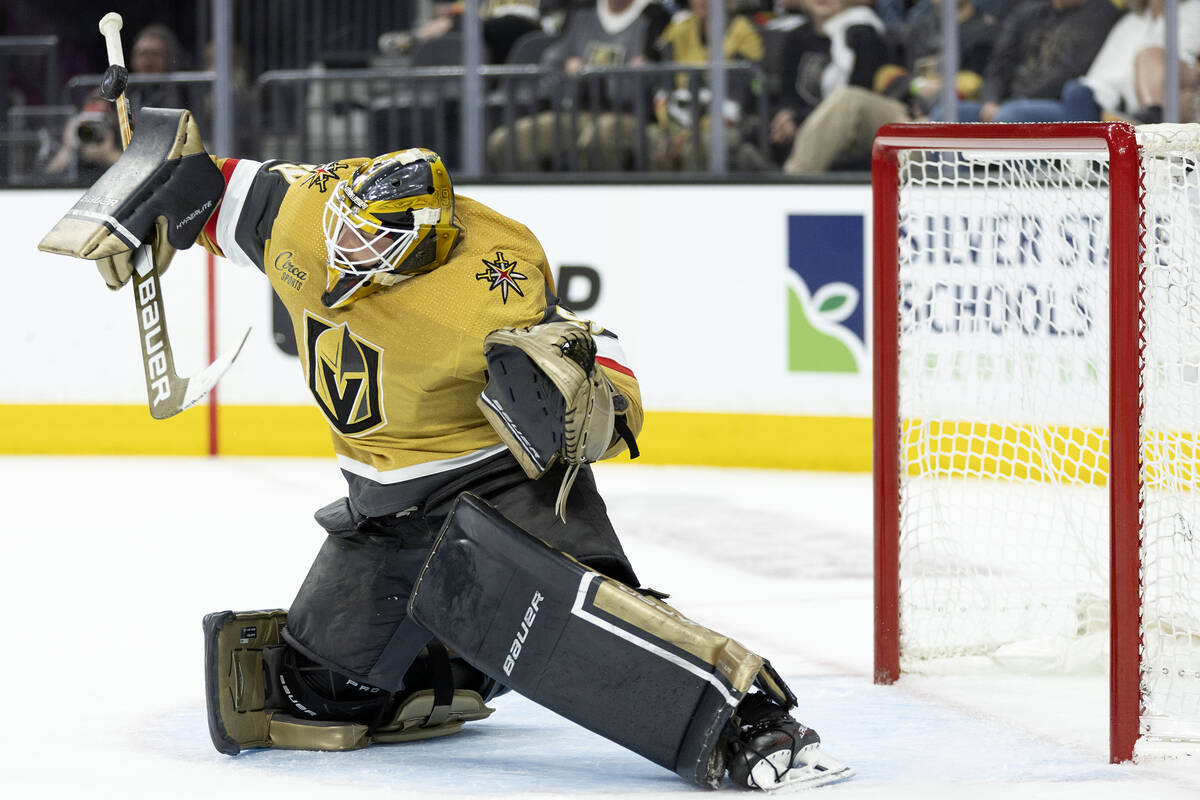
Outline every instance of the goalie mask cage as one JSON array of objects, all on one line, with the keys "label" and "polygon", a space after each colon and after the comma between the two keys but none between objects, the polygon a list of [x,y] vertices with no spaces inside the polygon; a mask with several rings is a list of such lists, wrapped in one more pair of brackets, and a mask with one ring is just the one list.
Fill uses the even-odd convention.
[{"label": "goalie mask cage", "polygon": [[1200,742],[1200,233],[1200,126],[1071,123],[1022,125],[944,124],[888,125],[878,132],[874,152],[875,680],[890,684],[902,673],[1016,668],[1022,672],[1067,672],[1107,662],[1110,691],[1110,761],[1127,761],[1152,742]]}]

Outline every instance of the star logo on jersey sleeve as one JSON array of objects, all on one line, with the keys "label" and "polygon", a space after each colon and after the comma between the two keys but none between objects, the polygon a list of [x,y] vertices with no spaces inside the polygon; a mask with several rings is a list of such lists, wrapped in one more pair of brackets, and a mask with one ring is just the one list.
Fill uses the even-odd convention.
[{"label": "star logo on jersey sleeve", "polygon": [[476,274],[476,280],[485,280],[489,282],[489,291],[499,288],[501,292],[502,302],[506,303],[508,298],[510,289],[523,298],[524,294],[517,281],[527,280],[527,276],[515,270],[518,262],[506,260],[502,251],[497,251],[495,260],[482,259],[483,264],[488,268],[484,271]]},{"label": "star logo on jersey sleeve", "polygon": [[342,162],[331,162],[329,163],[311,167],[308,175],[303,181],[303,185],[310,187],[316,187],[320,192],[324,193],[330,180],[338,180],[336,170],[345,169],[348,165]]},{"label": "star logo on jersey sleeve", "polygon": [[297,184],[310,188],[315,188],[322,193],[326,192],[330,180],[338,181],[337,171],[347,168],[348,164],[344,162],[336,161],[320,165],[284,163],[273,164],[270,169],[279,174],[291,185]]}]

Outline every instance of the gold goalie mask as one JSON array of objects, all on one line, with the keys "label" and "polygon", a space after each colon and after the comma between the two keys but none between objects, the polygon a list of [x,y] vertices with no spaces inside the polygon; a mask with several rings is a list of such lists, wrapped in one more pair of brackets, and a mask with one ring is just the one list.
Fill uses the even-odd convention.
[{"label": "gold goalie mask", "polygon": [[342,307],[379,289],[430,271],[447,261],[461,233],[453,221],[454,196],[450,178],[441,157],[425,148],[411,148],[382,155],[367,162],[337,184],[326,203],[323,216],[323,229],[327,250],[327,280],[322,302],[329,308]]}]

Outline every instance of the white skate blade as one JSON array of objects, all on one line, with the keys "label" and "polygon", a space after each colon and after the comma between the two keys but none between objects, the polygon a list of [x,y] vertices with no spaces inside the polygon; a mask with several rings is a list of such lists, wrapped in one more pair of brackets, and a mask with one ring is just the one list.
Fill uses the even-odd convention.
[{"label": "white skate blade", "polygon": [[771,754],[754,766],[749,777],[751,787],[770,792],[787,792],[826,785],[851,778],[855,774],[850,767],[822,751],[816,743],[796,752],[791,768],[787,769],[787,750],[782,750]]}]

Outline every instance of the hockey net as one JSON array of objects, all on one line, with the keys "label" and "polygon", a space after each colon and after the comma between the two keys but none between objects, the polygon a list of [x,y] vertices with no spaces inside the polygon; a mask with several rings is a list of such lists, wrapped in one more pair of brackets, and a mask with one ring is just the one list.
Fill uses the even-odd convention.
[{"label": "hockey net", "polygon": [[1200,126],[1095,125],[887,126],[878,137],[875,162],[876,312],[877,681],[890,682],[902,672],[985,670],[1062,673],[1110,670],[1113,761],[1132,758],[1135,742],[1166,740],[1200,741],[1200,193]]}]

